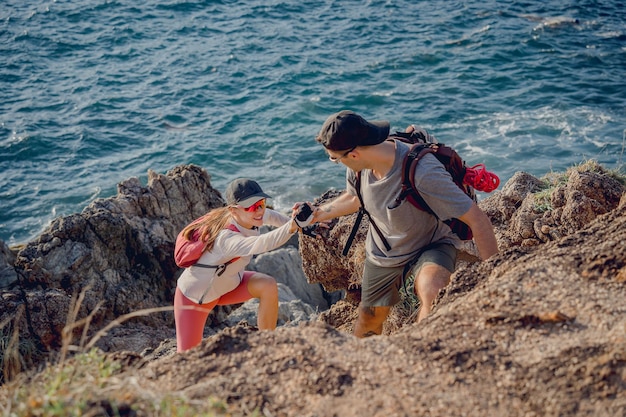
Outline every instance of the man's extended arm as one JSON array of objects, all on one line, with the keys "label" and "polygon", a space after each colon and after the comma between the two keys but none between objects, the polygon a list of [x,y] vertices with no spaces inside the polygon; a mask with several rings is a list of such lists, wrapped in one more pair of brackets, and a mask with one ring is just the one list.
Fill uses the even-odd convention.
[{"label": "man's extended arm", "polygon": [[497,243],[491,222],[485,213],[479,208],[477,204],[473,203],[470,209],[463,215],[459,219],[470,226],[473,233],[473,237],[479,251],[481,259],[484,260],[499,252],[498,249]]},{"label": "man's extended arm", "polygon": [[323,205],[316,208],[314,214],[313,222],[327,221],[337,217],[353,213],[359,209],[360,205],[358,197],[352,195],[347,192],[345,192],[335,199]]}]

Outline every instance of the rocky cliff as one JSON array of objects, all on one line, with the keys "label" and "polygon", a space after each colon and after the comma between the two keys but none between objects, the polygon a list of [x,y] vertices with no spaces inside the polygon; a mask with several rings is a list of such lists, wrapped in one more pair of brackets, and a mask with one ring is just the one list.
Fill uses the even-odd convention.
[{"label": "rocky cliff", "polygon": [[[235,325],[207,337],[201,346],[183,354],[174,354],[172,344],[167,342],[148,353],[115,352],[124,365],[117,377],[119,388],[102,389],[100,400],[129,406],[150,392],[152,396],[173,395],[201,402],[213,396],[225,400],[230,415],[260,414],[278,416],[498,416],[626,416],[626,197],[620,180],[592,162],[539,179],[520,172],[480,205],[493,221],[502,253],[484,262],[475,262],[474,248],[468,243],[460,266],[448,288],[440,294],[433,314],[417,326],[409,316],[402,316],[385,330],[385,335],[362,340],[349,335],[360,285],[359,269],[362,265],[362,232],[347,258],[339,256],[351,218],[339,219],[317,239],[301,237],[299,244],[303,272],[311,283],[320,283],[326,291],[345,290],[348,296],[312,321],[295,326],[282,326],[274,332],[259,332],[248,326]],[[13,269],[18,280],[3,292],[0,322],[18,329],[24,340],[35,340],[44,348],[53,350],[62,343],[63,327],[69,318],[88,318],[93,332],[120,315],[142,308],[169,305],[176,273],[170,256],[176,231],[187,222],[221,201],[218,193],[210,188],[208,175],[195,167],[182,167],[163,176],[151,173],[145,189],[134,179],[122,184],[116,198],[94,203],[80,214],[56,221],[38,240],[17,251],[2,252],[7,264],[15,257]],[[141,318],[142,330],[154,333],[154,341],[171,337],[171,312],[160,312]],[[85,294],[78,310],[71,308],[72,295]],[[191,173],[198,189],[183,184],[182,178]],[[335,197],[328,192],[320,201]]]},{"label": "rocky cliff", "polygon": [[[172,254],[177,233],[189,222],[213,208],[224,205],[221,194],[211,186],[209,173],[197,166],[190,165],[177,167],[164,175],[149,171],[147,186],[142,186],[136,177],[119,183],[117,196],[95,201],[80,213],[55,219],[38,238],[20,247],[10,249],[0,241],[0,282],[3,301],[0,305],[0,331],[7,337],[17,330],[25,351],[45,353],[57,351],[65,344],[75,345],[121,317],[138,314],[126,323],[113,327],[97,346],[107,350],[131,349],[140,351],[173,336],[173,316],[167,307],[171,307],[177,278],[182,270],[175,265]],[[260,256],[252,262],[251,269],[272,271],[280,283],[285,285],[281,293],[285,302],[304,299],[310,306],[301,306],[311,313],[328,308],[328,296],[319,285],[308,285],[301,269],[297,249],[286,247],[275,253],[273,261],[266,256]],[[207,332],[225,321],[233,307],[222,307],[212,315]],[[288,309],[282,309],[281,322],[292,321]]]}]

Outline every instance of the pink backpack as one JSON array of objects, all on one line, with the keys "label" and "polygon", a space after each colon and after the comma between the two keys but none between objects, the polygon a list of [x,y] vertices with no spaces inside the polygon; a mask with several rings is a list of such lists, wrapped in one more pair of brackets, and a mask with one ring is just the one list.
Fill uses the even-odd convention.
[{"label": "pink backpack", "polygon": [[[192,240],[187,240],[183,235],[182,231],[178,234],[175,245],[174,256],[175,261],[178,266],[184,268],[191,266],[197,263],[198,260],[204,252],[206,248],[206,242],[200,240],[200,232],[197,230],[193,233]],[[229,224],[226,228],[236,232],[240,232],[233,224]],[[201,222],[205,217],[206,215],[193,221],[191,224],[195,224]],[[226,263],[229,264],[240,258],[236,258]]]}]

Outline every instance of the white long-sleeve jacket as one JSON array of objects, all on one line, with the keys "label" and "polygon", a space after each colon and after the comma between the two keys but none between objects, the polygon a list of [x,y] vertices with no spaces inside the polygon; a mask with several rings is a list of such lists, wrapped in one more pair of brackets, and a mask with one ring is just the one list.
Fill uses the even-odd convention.
[{"label": "white long-sleeve jacket", "polygon": [[288,241],[293,233],[289,233],[290,225],[290,218],[271,209],[266,209],[263,219],[264,225],[270,225],[278,228],[262,235],[258,229],[247,229],[233,221],[239,232],[227,229],[221,231],[216,239],[212,250],[204,252],[198,261],[199,264],[210,265],[221,265],[239,256],[239,259],[228,265],[222,274],[218,276],[216,268],[205,268],[197,266],[191,266],[185,269],[178,280],[177,286],[186,297],[199,304],[210,302],[235,289],[241,282],[244,270],[254,255],[270,251],[279,247]]}]

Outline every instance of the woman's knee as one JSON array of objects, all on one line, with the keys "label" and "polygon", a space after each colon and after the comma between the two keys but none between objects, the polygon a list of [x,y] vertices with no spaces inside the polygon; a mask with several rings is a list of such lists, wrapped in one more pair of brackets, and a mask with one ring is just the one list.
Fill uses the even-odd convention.
[{"label": "woman's knee", "polygon": [[261,273],[255,273],[250,279],[248,285],[248,290],[253,297],[258,298],[270,296],[278,296],[278,289],[276,280],[271,276]]}]

